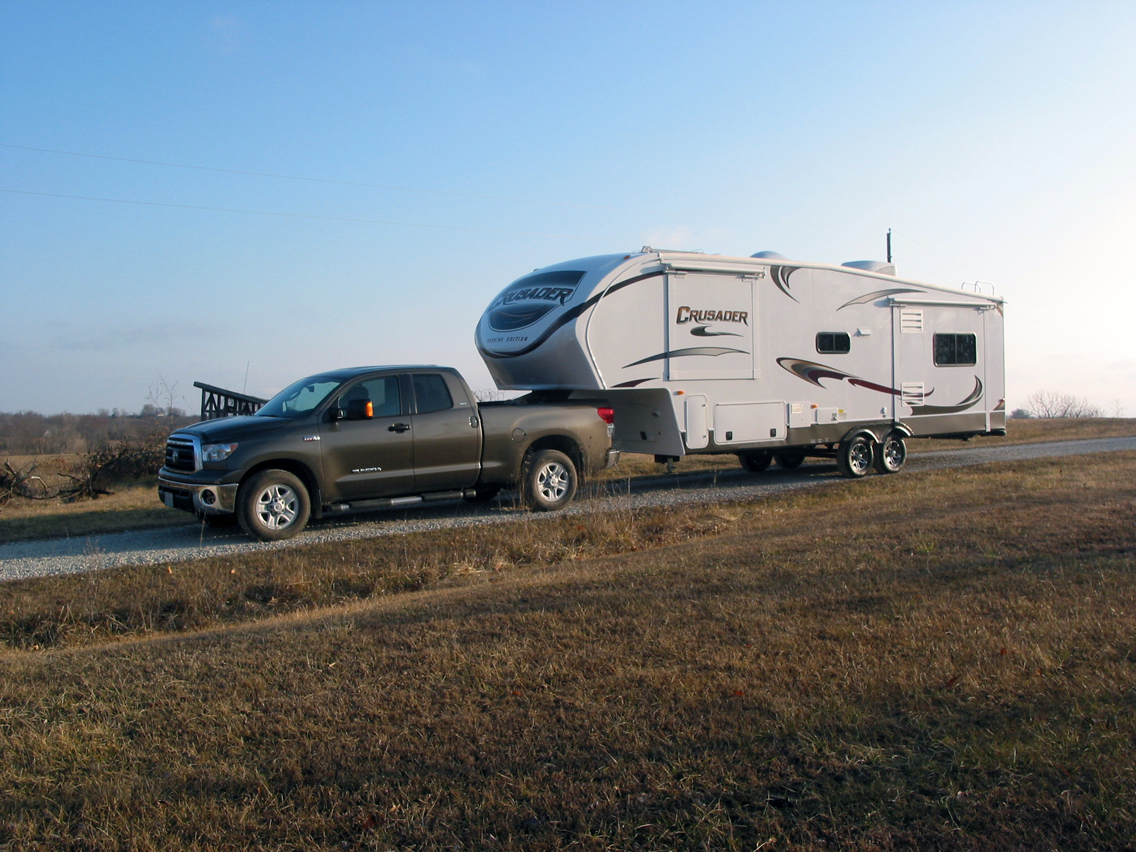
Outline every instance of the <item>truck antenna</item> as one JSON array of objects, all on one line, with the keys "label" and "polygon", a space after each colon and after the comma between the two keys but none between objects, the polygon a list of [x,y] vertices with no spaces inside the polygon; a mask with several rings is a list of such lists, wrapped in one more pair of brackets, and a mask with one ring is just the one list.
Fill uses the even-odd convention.
[{"label": "truck antenna", "polygon": [[892,262],[891,230],[889,227],[887,234],[887,249],[886,253],[887,257],[887,263],[891,264]]}]

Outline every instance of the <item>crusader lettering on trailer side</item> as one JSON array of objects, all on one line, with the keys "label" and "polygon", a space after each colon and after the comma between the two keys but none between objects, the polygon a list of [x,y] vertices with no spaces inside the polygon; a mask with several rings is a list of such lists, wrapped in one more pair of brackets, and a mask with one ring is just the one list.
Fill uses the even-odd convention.
[{"label": "crusader lettering on trailer side", "polygon": [[747,325],[749,313],[745,311],[715,310],[703,310],[693,309],[688,306],[682,306],[677,309],[676,324],[683,324],[691,322],[701,323],[724,322],[741,323]]}]

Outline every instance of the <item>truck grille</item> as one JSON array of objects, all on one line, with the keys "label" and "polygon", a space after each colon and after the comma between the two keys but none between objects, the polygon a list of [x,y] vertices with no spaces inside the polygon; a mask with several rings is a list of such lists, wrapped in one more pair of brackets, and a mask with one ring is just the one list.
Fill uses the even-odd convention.
[{"label": "truck grille", "polygon": [[191,437],[175,435],[170,436],[167,441],[165,457],[165,467],[172,471],[195,472],[198,468],[196,443]]}]

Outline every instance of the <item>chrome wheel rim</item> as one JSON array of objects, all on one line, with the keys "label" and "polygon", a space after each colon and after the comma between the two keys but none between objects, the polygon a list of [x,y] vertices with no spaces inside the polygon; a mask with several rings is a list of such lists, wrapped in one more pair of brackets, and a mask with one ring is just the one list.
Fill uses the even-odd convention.
[{"label": "chrome wheel rim", "polygon": [[891,470],[898,470],[902,465],[905,459],[905,448],[903,442],[893,438],[889,438],[885,443],[883,448],[884,460],[887,467]]},{"label": "chrome wheel rim", "polygon": [[549,462],[540,469],[537,478],[537,491],[545,501],[554,502],[560,499],[567,493],[569,485],[569,474],[567,469],[562,465],[556,462]]},{"label": "chrome wheel rim", "polygon": [[264,489],[258,496],[256,501],[255,514],[260,523],[269,530],[281,530],[286,528],[296,520],[299,508],[299,498],[295,491],[285,485],[275,484]]},{"label": "chrome wheel rim", "polygon": [[866,473],[870,467],[871,463],[871,451],[869,445],[865,442],[856,442],[850,449],[849,454],[849,465],[854,472],[858,474]]}]

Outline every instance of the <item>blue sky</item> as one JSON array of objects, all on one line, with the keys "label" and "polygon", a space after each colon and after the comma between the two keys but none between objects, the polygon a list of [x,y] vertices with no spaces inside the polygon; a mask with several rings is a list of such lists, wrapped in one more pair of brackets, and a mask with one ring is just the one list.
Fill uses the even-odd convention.
[{"label": "blue sky", "polygon": [[266,396],[303,374],[354,364],[439,362],[462,368],[476,389],[493,386],[471,342],[479,313],[505,284],[533,268],[577,257],[658,245],[734,255],[772,249],[793,258],[831,262],[882,258],[889,227],[899,274],[949,287],[981,279],[1006,299],[1008,405],[1017,408],[1036,390],[1082,396],[1108,412],[1136,416],[1136,282],[1130,259],[1136,242],[1136,9],[1133,3],[114,3],[7,2],[0,14],[0,411],[138,410],[160,375],[190,411],[198,407],[195,379]]}]

